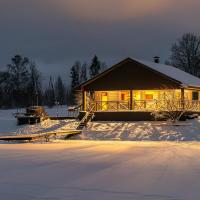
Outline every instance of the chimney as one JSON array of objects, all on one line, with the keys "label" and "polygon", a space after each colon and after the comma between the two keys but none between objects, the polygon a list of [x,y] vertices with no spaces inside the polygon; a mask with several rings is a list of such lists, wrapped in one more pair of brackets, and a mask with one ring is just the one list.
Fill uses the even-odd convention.
[{"label": "chimney", "polygon": [[154,59],[155,64],[156,63],[160,63],[160,57],[159,56],[155,56]]}]

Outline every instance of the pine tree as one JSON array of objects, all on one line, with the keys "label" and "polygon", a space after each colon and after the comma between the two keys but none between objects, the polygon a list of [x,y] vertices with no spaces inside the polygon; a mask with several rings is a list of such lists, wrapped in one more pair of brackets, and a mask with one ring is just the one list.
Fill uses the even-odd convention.
[{"label": "pine tree", "polygon": [[86,81],[87,81],[87,64],[85,63],[81,66],[80,79],[80,83],[82,83]]},{"label": "pine tree", "polygon": [[95,55],[92,60],[92,62],[90,66],[90,76],[91,78],[99,74],[101,70],[101,64],[97,56]]},{"label": "pine tree", "polygon": [[59,75],[55,84],[55,91],[57,103],[58,101],[60,105],[62,105],[66,104],[66,94],[65,87],[62,80],[60,76]]},{"label": "pine tree", "polygon": [[27,85],[29,78],[29,73],[27,67],[30,63],[28,58],[20,56],[21,55],[17,55],[11,59],[12,61],[12,63],[7,65],[8,69],[8,73],[9,75],[7,80],[7,84],[9,88],[10,95],[11,95],[14,101],[14,104],[18,106],[23,106],[26,104],[27,98],[27,94],[25,93],[27,86]]},{"label": "pine tree", "polygon": [[70,75],[71,79],[71,87],[72,103],[74,104],[76,103],[75,96],[75,87],[79,85],[80,84],[80,80],[79,76],[80,78],[80,73],[81,65],[79,61],[78,61],[72,66],[71,71],[71,77]]},{"label": "pine tree", "polygon": [[76,61],[74,65],[72,66],[71,71],[71,86],[72,90],[77,86],[80,84],[80,77],[79,79],[80,73],[81,65],[79,61]]}]

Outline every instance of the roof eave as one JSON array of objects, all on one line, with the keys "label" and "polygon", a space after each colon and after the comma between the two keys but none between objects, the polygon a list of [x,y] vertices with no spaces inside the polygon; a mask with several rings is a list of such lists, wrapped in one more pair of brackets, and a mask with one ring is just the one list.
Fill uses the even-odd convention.
[{"label": "roof eave", "polygon": [[196,89],[200,90],[200,86],[189,85],[186,87],[183,88],[192,89]]}]

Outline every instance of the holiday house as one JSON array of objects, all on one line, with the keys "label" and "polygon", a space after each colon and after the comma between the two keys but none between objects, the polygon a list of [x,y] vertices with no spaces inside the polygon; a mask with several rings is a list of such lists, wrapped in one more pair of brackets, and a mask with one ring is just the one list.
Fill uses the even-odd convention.
[{"label": "holiday house", "polygon": [[98,75],[77,87],[78,100],[82,107],[81,112],[84,116],[84,112],[93,112],[96,120],[119,120],[123,121],[128,120],[148,120],[152,119],[151,113],[157,110],[165,110],[169,109],[169,106],[174,106],[178,110],[185,110],[195,112],[200,112],[200,79],[177,68],[159,63],[159,58],[156,56],[154,62],[151,62],[128,58],[115,65]]}]

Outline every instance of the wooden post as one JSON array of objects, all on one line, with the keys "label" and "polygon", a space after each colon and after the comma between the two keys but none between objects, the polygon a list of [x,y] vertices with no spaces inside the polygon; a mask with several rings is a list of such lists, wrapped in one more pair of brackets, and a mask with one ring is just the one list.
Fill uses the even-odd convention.
[{"label": "wooden post", "polygon": [[133,110],[133,92],[134,91],[130,90],[130,110]]},{"label": "wooden post", "polygon": [[86,91],[82,90],[82,111],[85,111],[86,109]]},{"label": "wooden post", "polygon": [[185,102],[184,99],[185,101],[184,94],[184,88],[181,88],[181,109],[184,110],[185,108]]}]

